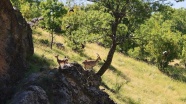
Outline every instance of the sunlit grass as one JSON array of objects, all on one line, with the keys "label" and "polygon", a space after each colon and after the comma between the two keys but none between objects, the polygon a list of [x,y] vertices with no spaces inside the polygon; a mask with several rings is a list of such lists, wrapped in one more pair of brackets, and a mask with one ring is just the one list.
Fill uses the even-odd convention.
[{"label": "sunlit grass", "polygon": [[[102,77],[103,84],[100,88],[105,90],[110,96],[113,100],[119,104],[182,104],[186,103],[186,83],[175,80],[162,73],[156,66],[145,63],[123,55],[123,54],[115,52],[113,60],[111,66],[105,73]],[[51,51],[50,47],[39,43],[38,40],[41,39],[48,39],[50,43],[50,35],[49,33],[38,28],[33,36],[34,40],[35,54],[46,59],[50,63],[50,67],[58,67],[56,59],[54,56],[58,54],[60,59],[66,56],[69,58],[69,62],[77,62],[82,65],[82,61],[86,59],[96,59],[97,57],[96,53],[98,53],[102,59],[97,66],[94,67],[94,71],[97,72],[101,66],[101,65],[106,58],[106,56],[109,50],[99,46],[96,44],[86,44],[85,50],[84,50],[83,54],[73,52],[70,47],[66,47],[65,38],[60,35],[55,35],[54,41],[64,43],[65,47],[65,50],[60,50],[55,47]]]}]

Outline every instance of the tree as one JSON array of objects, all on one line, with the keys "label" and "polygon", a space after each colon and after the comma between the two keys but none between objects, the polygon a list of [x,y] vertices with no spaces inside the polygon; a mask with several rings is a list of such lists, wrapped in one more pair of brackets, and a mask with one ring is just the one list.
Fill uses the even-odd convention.
[{"label": "tree", "polygon": [[[102,30],[104,29],[108,29],[110,28],[108,20],[109,21],[111,21],[113,18],[107,13],[103,13],[105,12],[92,9],[90,9],[95,7],[95,5],[91,5],[86,7],[74,6],[73,9],[74,7],[74,12],[68,12],[63,18],[63,24],[64,22],[63,28],[66,29],[66,35],[68,38],[68,45],[70,45],[74,51],[78,51],[78,52],[82,51],[81,48],[81,44],[84,43],[82,44],[89,42],[98,42],[98,40],[105,38],[105,34],[100,34],[105,32]],[[68,28],[65,27],[67,26]]]},{"label": "tree", "polygon": [[183,48],[182,46],[181,57],[181,61],[184,65],[186,69],[186,35],[185,35],[183,36],[182,36]]},{"label": "tree", "polygon": [[41,5],[42,11],[42,16],[44,17],[44,21],[41,22],[41,26],[46,28],[51,34],[51,43],[50,47],[52,50],[54,36],[54,32],[58,31],[61,27],[61,22],[62,24],[61,20],[62,16],[66,13],[66,9],[65,11],[64,6],[61,2],[58,2],[58,0],[46,0],[42,1],[40,5]]},{"label": "tree", "polygon": [[[114,19],[114,20],[110,22],[110,28],[111,32],[106,36],[110,38],[112,43],[108,54],[105,62],[97,73],[98,75],[102,76],[108,68],[109,67],[111,63],[117,46],[121,44],[125,44],[126,41],[137,27],[140,23],[144,23],[142,22],[151,15],[152,11],[150,8],[150,3],[141,1],[142,0],[116,0],[118,1],[112,0],[100,0],[102,1],[98,2],[99,4],[104,6],[108,10],[105,12],[108,12]],[[126,32],[122,31],[125,26],[125,28]]]},{"label": "tree", "polygon": [[141,23],[146,19],[150,17],[152,9],[150,8],[151,4],[144,2],[139,1],[141,0],[136,0],[132,1],[128,0],[124,1],[124,0],[120,1],[108,0],[101,0],[101,1],[92,6],[89,6],[84,9],[84,13],[82,9],[80,12],[77,12],[70,14],[69,18],[66,19],[69,23],[71,27],[70,30],[71,31],[69,35],[70,35],[72,39],[74,35],[78,40],[82,38],[81,37],[87,37],[91,40],[89,40],[86,38],[88,42],[89,41],[100,38],[106,46],[111,46],[107,58],[105,62],[98,72],[97,74],[101,76],[103,75],[110,65],[112,61],[113,56],[117,46],[121,44],[124,44],[129,37],[130,39],[130,36],[139,25]]},{"label": "tree", "polygon": [[186,9],[182,8],[180,9],[176,9],[174,13],[171,15],[173,22],[172,30],[175,31],[179,31],[183,34],[182,35],[186,34],[186,29],[185,31],[186,25],[186,18],[185,20],[186,13]]},{"label": "tree", "polygon": [[181,38],[178,44],[179,44],[180,49],[181,47],[180,51],[177,52],[181,55],[180,56],[179,58],[181,59],[181,61],[185,66],[186,68],[186,41],[185,43],[186,35],[186,29],[185,31],[186,25],[186,18],[185,20],[186,13],[186,9],[182,8],[178,9],[174,10],[176,11],[171,15],[172,18],[171,19],[173,23],[172,22],[171,30],[174,32],[180,32],[181,34]]},{"label": "tree", "polygon": [[[139,39],[138,44],[146,43],[142,45],[144,49],[148,54],[149,59],[151,59],[155,58],[158,65],[160,69],[162,69],[167,66],[170,61],[176,58],[178,58],[179,54],[180,46],[181,33],[179,32],[175,32],[171,30],[172,24],[173,23],[172,21],[168,19],[167,20],[163,19],[166,17],[160,13],[155,13],[151,18],[142,25],[141,25],[140,29],[136,31],[136,34]],[[169,53],[166,56],[162,53],[166,51]]]},{"label": "tree", "polygon": [[40,1],[38,0],[11,0],[12,3],[14,7],[17,7],[15,8],[19,9],[23,16],[26,20],[30,20],[37,17],[41,16],[40,12],[40,8],[39,7]]},{"label": "tree", "polygon": [[[138,0],[99,0],[98,3],[100,5],[106,7],[105,12],[109,13],[114,19],[114,20],[110,22],[110,32],[111,33],[107,32],[109,34],[105,35],[111,39],[111,46],[105,62],[97,73],[97,75],[102,76],[108,68],[109,67],[111,63],[117,46],[122,43],[124,42],[125,43],[127,38],[131,37],[129,35],[134,32],[134,31],[145,19],[149,18],[152,13],[152,12],[161,11],[164,9],[164,5],[168,5],[167,3],[163,4],[165,0],[158,1],[154,0],[149,1],[147,0],[142,0],[144,1]],[[118,32],[125,27],[127,28],[127,32]],[[134,28],[131,24],[132,23],[137,23],[132,25],[134,25]]]}]

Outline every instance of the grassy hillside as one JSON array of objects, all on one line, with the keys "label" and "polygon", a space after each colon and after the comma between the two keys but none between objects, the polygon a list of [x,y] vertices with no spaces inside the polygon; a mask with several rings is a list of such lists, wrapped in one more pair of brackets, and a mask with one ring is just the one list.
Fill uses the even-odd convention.
[{"label": "grassy hillside", "polygon": [[[182,104],[186,103],[186,83],[171,78],[159,71],[157,67],[152,65],[148,65],[147,63],[141,62],[129,57],[124,56],[124,55],[119,53],[115,53],[112,64],[109,70],[102,76],[103,84],[100,88],[105,90],[110,96],[113,100],[119,104]],[[55,47],[55,45],[52,51],[49,46],[48,40],[50,43],[50,34],[39,28],[35,30],[33,35],[34,39],[35,55],[31,58],[30,66],[31,64],[31,69],[29,73],[38,71],[41,66],[45,67],[49,67],[53,68],[58,66],[57,62],[54,56],[59,54],[59,58],[64,58],[65,55],[69,58],[69,62],[77,62],[81,64],[83,60],[93,58],[91,59],[96,59],[96,53],[99,53],[102,59],[102,61],[93,69],[97,72],[106,57],[108,50],[95,44],[87,44],[83,53],[74,53],[71,48],[66,46],[64,38],[60,35],[55,35],[54,42],[60,42],[65,44],[65,50],[60,50]]]}]

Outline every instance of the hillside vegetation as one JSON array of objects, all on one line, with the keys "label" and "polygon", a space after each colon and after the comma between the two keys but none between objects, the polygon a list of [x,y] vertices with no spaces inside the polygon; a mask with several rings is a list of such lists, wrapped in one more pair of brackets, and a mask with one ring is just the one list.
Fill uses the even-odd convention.
[{"label": "hillside vegetation", "polygon": [[[186,83],[182,81],[174,79],[161,72],[156,66],[145,63],[126,56],[120,53],[116,52],[112,61],[112,64],[102,77],[103,84],[99,88],[104,89],[117,104],[182,104],[186,103]],[[49,33],[39,28],[33,30],[34,46],[34,50],[35,52],[33,57],[31,57],[30,66],[30,71],[26,74],[39,71],[39,68],[44,67],[48,67],[52,68],[59,67],[56,60],[55,55],[59,55],[60,60],[66,56],[69,58],[69,62],[76,62],[82,65],[82,61],[86,59],[96,59],[97,56],[96,53],[100,55],[102,59],[96,67],[93,68],[96,73],[100,67],[105,59],[109,49],[100,46],[94,43],[88,43],[82,53],[75,52],[71,50],[71,47],[68,47],[65,41],[67,39],[62,35],[55,34],[54,42],[59,42],[65,44],[65,49],[63,50],[58,49],[55,45],[51,51],[50,46],[50,41],[51,37]],[[184,78],[184,72],[183,75]]]}]

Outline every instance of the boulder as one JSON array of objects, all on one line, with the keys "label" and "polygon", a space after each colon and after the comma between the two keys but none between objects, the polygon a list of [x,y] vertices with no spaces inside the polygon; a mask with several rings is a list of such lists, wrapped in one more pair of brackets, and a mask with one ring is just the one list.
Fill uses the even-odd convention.
[{"label": "boulder", "polygon": [[11,104],[49,104],[48,95],[47,97],[46,93],[41,87],[37,86],[30,86],[26,89],[22,90],[22,91],[17,93],[14,97],[13,102],[12,100]]},{"label": "boulder", "polygon": [[[45,93],[43,98],[45,102],[48,96],[49,103],[54,104],[115,104],[104,91],[99,89],[99,87],[101,83],[101,77],[97,76],[93,71],[85,71],[79,64],[75,63],[71,63],[63,66],[64,67],[59,67],[59,69],[53,69],[47,70],[40,72],[31,74],[28,78],[24,79],[22,83],[22,87],[19,88],[22,89],[30,89],[30,86],[37,86],[45,91],[39,91],[42,92],[46,92],[46,96]],[[31,90],[20,90],[15,96],[12,100],[11,104],[18,104],[13,102],[20,102],[25,101],[25,102],[29,101],[33,101],[33,96],[31,95],[34,93],[29,91]],[[36,101],[34,102],[38,102],[39,99],[36,95]],[[33,103],[36,104],[44,104],[42,103]],[[31,94],[29,97],[28,94]],[[42,94],[37,94],[40,95]],[[26,99],[27,101],[24,100]],[[19,103],[22,104],[24,103]]]},{"label": "boulder", "polygon": [[[34,51],[32,39],[32,31],[30,27],[22,16],[18,9],[14,9],[11,3],[10,4],[10,0],[1,0],[0,7],[0,96],[4,96],[5,97],[0,97],[0,103],[6,100],[3,98],[9,98],[9,93],[5,92],[4,88],[8,88],[15,84],[24,76],[24,72],[26,71],[27,67],[27,58],[32,55]],[[7,92],[11,92],[13,91],[9,91]]]}]

